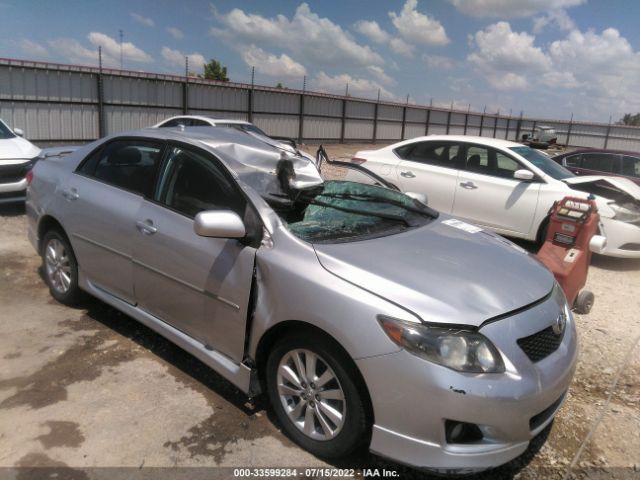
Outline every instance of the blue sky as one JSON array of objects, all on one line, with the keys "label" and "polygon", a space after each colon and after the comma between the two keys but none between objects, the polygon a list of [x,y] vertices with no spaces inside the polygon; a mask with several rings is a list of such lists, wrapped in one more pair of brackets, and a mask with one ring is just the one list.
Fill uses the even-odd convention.
[{"label": "blue sky", "polygon": [[351,95],[375,98],[380,90],[382,98],[421,104],[452,105],[465,109],[510,112],[547,118],[570,118],[606,122],[611,115],[614,121],[627,112],[640,112],[640,34],[636,25],[640,14],[640,2],[633,0],[311,0],[231,1],[111,0],[107,2],[71,0],[0,0],[0,16],[3,26],[0,36],[1,57],[96,65],[98,44],[102,46],[106,65],[118,68],[120,64],[119,29],[124,30],[123,55],[124,69],[174,73],[184,73],[184,57],[188,54],[192,71],[201,72],[203,62],[214,57],[228,67],[231,81],[250,82],[251,65],[256,68],[256,83],[301,88],[304,75],[309,89],[343,94],[348,82]]}]

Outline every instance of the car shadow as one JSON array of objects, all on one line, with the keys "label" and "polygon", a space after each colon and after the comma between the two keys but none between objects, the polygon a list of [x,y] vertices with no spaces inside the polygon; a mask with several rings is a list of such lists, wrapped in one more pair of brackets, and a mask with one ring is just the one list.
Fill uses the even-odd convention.
[{"label": "car shadow", "polygon": [[610,257],[598,254],[594,254],[592,257],[591,265],[605,270],[618,271],[627,271],[640,270],[640,259],[634,259]]},{"label": "car shadow", "polygon": [[0,217],[13,217],[25,215],[26,211],[25,202],[16,202],[14,203],[10,203],[0,204]]}]

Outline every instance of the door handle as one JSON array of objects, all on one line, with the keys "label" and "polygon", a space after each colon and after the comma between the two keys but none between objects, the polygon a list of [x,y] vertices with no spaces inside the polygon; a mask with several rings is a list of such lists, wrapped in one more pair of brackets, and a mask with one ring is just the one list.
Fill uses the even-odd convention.
[{"label": "door handle", "polygon": [[155,234],[158,230],[153,224],[152,220],[148,219],[144,221],[137,221],[136,224],[137,229],[142,233],[146,235],[150,235]]},{"label": "door handle", "polygon": [[464,188],[467,189],[476,189],[479,187],[474,184],[474,183],[470,181],[465,181],[467,182],[461,182],[459,185]]},{"label": "door handle", "polygon": [[409,178],[415,178],[415,173],[414,175],[412,171],[404,171],[400,172],[400,174],[402,177]]},{"label": "door handle", "polygon": [[64,189],[62,190],[62,194],[66,199],[70,201],[74,201],[78,199],[79,195],[76,188],[71,188],[69,189]]}]

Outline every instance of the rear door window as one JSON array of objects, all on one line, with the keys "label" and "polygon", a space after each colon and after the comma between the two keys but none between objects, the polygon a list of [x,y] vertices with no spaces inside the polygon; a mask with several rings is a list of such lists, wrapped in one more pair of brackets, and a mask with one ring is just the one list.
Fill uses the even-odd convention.
[{"label": "rear door window", "polygon": [[115,141],[109,143],[91,155],[79,168],[80,173],[119,188],[148,197],[152,196],[157,169],[161,159],[162,143],[152,141],[131,139]]},{"label": "rear door window", "polygon": [[395,151],[397,155],[404,159],[430,165],[452,168],[458,168],[458,156],[460,149],[459,144],[434,142],[420,142],[420,143],[403,146],[396,149]]}]

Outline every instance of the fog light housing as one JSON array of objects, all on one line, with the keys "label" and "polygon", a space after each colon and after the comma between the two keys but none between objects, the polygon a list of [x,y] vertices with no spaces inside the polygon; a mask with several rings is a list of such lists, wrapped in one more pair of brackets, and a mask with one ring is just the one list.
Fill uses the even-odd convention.
[{"label": "fog light housing", "polygon": [[450,420],[445,420],[445,426],[446,442],[450,444],[468,444],[482,440],[483,434],[477,425],[469,423]]}]

